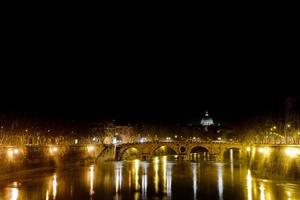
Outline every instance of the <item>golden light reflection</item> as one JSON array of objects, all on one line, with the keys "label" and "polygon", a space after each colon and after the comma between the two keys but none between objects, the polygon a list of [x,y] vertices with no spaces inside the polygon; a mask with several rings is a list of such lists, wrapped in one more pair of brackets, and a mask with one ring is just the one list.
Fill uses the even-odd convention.
[{"label": "golden light reflection", "polygon": [[17,200],[19,195],[19,189],[17,188],[12,188],[11,191],[11,200]]},{"label": "golden light reflection", "polygon": [[56,174],[54,174],[52,182],[52,187],[53,191],[52,189],[53,200],[57,199],[56,198],[57,192],[57,178]]},{"label": "golden light reflection", "polygon": [[172,179],[172,165],[170,164],[168,165],[167,174],[167,197],[171,198],[169,197],[171,197],[171,193]]},{"label": "golden light reflection", "polygon": [[167,193],[167,156],[163,156],[162,158],[163,174],[163,189],[164,193]]},{"label": "golden light reflection", "polygon": [[116,164],[115,171],[115,185],[116,193],[117,193],[121,190],[122,184],[122,164],[121,162],[117,162]]},{"label": "golden light reflection", "polygon": [[148,179],[148,163],[143,162],[142,165],[143,172],[142,179],[142,190],[143,198],[145,199],[147,195]]},{"label": "golden light reflection", "polygon": [[230,149],[230,162],[233,162],[233,149]]},{"label": "golden light reflection", "polygon": [[268,147],[262,147],[264,148],[259,148],[258,152],[259,150],[259,153],[264,153],[262,154],[268,155],[270,152],[270,148]]},{"label": "golden light reflection", "polygon": [[46,194],[46,195],[45,199],[48,200],[49,200],[49,191],[47,189]]},{"label": "golden light reflection", "polygon": [[159,165],[159,161],[158,157],[155,157],[153,161],[154,163],[153,162],[154,174],[154,184],[155,192],[158,193],[159,191],[159,178],[158,173]]},{"label": "golden light reflection", "polygon": [[136,160],[134,160],[133,170],[132,170],[134,175],[135,185],[135,189],[138,190],[139,190],[140,186],[139,185],[139,170],[140,162],[137,158]]},{"label": "golden light reflection", "polygon": [[217,169],[218,183],[219,199],[222,200],[223,200],[223,165],[221,163],[217,163]]},{"label": "golden light reflection", "polygon": [[230,149],[230,167],[231,181],[231,185],[233,188],[234,176],[234,160],[233,153],[233,149]]},{"label": "golden light reflection", "polygon": [[292,200],[291,197],[291,192],[289,191],[287,191],[287,194],[288,200]]},{"label": "golden light reflection", "polygon": [[89,193],[91,197],[94,193],[94,165],[91,165],[89,169],[89,177],[90,189]]},{"label": "golden light reflection", "polygon": [[194,199],[196,199],[197,195],[197,166],[195,162],[192,166],[193,174],[193,187],[194,195]]},{"label": "golden light reflection", "polygon": [[259,188],[260,192],[260,200],[265,200],[265,187],[263,182],[262,181]]},{"label": "golden light reflection", "polygon": [[300,150],[296,148],[286,148],[285,152],[287,156],[292,157],[296,157],[294,156],[300,155]]},{"label": "golden light reflection", "polygon": [[247,198],[248,200],[252,200],[252,179],[251,172],[248,168],[247,177]]}]

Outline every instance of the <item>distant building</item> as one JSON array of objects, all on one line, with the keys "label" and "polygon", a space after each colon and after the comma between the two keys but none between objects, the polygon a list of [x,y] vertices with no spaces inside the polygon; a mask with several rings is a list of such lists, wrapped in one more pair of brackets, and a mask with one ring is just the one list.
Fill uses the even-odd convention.
[{"label": "distant building", "polygon": [[214,125],[213,119],[209,116],[208,111],[206,111],[205,115],[202,119],[200,124],[204,126],[209,126]]}]

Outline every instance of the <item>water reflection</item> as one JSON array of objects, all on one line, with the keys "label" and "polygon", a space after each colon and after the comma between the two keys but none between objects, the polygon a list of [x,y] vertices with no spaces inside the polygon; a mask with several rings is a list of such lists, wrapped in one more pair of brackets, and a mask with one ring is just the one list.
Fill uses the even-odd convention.
[{"label": "water reflection", "polygon": [[234,162],[233,153],[233,149],[230,149],[230,166],[231,180],[231,185],[233,188],[234,180]]},{"label": "water reflection", "polygon": [[170,199],[171,195],[172,179],[172,165],[168,163],[167,174],[167,181],[166,185],[167,183],[166,189],[167,187],[167,197],[169,197]]},{"label": "water reflection", "polygon": [[159,161],[158,157],[156,157],[153,159],[153,163],[154,177],[154,183],[155,193],[158,193],[159,191],[159,177],[158,173],[159,165]]},{"label": "water reflection", "polygon": [[260,191],[260,200],[265,200],[265,187],[263,182],[261,182],[260,185],[259,189]]},{"label": "water reflection", "polygon": [[142,165],[143,172],[142,179],[142,194],[144,199],[145,199],[147,195],[148,179],[148,166],[149,164],[145,162],[143,162]]},{"label": "water reflection", "polygon": [[140,161],[138,160],[134,160],[134,163],[132,171],[133,171],[135,183],[135,190],[138,191],[140,186],[139,185],[139,169]]},{"label": "water reflection", "polygon": [[198,168],[196,163],[195,162],[192,166],[193,174],[193,185],[194,199],[196,199],[197,195],[197,168]]},{"label": "water reflection", "polygon": [[19,195],[19,189],[15,187],[13,188],[11,188],[11,200],[17,200]]},{"label": "water reflection", "polygon": [[233,167],[233,163],[199,162],[194,163],[182,161],[168,161],[167,156],[155,157],[152,162],[148,162],[137,160],[122,162],[109,162],[97,165],[93,165],[85,167],[62,170],[57,169],[55,173],[51,172],[32,177],[27,179],[17,178],[2,189],[0,187],[0,200],[18,200],[26,199],[37,200],[44,199],[48,200],[71,199],[143,199],[170,199],[174,198],[179,199],[232,199],[267,200],[286,199],[291,200],[300,199],[300,185],[295,183],[283,182],[259,179],[255,178],[246,165],[240,165],[240,167]]},{"label": "water reflection", "polygon": [[91,165],[89,169],[89,180],[90,188],[89,193],[91,197],[91,200],[94,193],[94,165]]},{"label": "water reflection", "polygon": [[55,200],[57,195],[57,176],[55,172],[52,177],[50,179],[48,183],[48,185],[45,196],[45,199],[48,200],[50,199],[50,193],[52,190],[52,199]]},{"label": "water reflection", "polygon": [[222,200],[223,200],[223,164],[221,163],[217,163],[217,171],[218,183],[219,199]]},{"label": "water reflection", "polygon": [[57,199],[56,198],[57,192],[57,177],[55,173],[53,176],[52,184],[52,188],[53,194],[52,192],[53,200]]},{"label": "water reflection", "polygon": [[47,189],[46,194],[46,195],[45,199],[48,200],[49,200],[49,191]]},{"label": "water reflection", "polygon": [[252,200],[252,179],[251,172],[248,168],[247,175],[247,198],[248,200]]},{"label": "water reflection", "polygon": [[122,164],[121,162],[117,162],[115,165],[115,192],[117,193],[121,190],[122,184]]}]

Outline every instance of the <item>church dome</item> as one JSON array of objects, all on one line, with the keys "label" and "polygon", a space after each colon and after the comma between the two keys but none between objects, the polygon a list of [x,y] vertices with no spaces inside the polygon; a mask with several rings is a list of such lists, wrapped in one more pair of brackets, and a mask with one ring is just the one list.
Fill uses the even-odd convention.
[{"label": "church dome", "polygon": [[201,123],[201,125],[205,126],[209,126],[214,124],[213,121],[213,120],[209,115],[207,110],[205,114],[206,115],[202,118]]}]

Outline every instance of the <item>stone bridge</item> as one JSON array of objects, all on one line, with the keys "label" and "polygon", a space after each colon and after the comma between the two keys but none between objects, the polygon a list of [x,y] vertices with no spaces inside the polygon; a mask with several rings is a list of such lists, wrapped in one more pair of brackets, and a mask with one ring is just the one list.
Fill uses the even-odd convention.
[{"label": "stone bridge", "polygon": [[214,157],[218,160],[222,160],[226,150],[236,148],[246,152],[246,145],[241,143],[216,142],[208,142],[188,141],[176,141],[172,142],[158,142],[136,143],[129,143],[123,144],[116,146],[116,151],[115,160],[122,160],[124,154],[127,150],[131,148],[135,148],[138,152],[140,158],[144,160],[151,159],[154,155],[155,151],[159,148],[165,146],[174,150],[180,159],[188,159],[188,157],[194,148],[199,147],[206,149],[209,154]]}]

